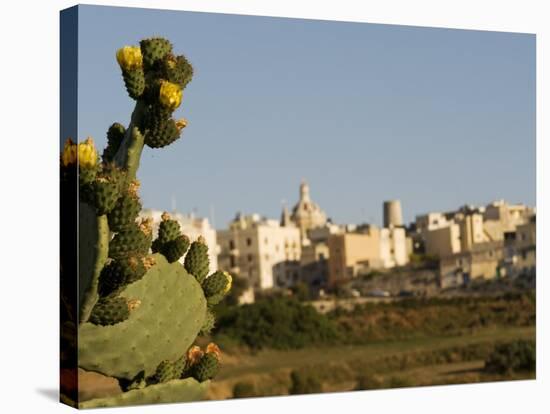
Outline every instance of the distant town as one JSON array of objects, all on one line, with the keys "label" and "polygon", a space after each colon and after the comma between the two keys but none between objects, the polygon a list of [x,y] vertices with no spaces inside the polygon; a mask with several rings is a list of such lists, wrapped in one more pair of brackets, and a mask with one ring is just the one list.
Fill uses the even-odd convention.
[{"label": "distant town", "polygon": [[[534,281],[536,270],[536,209],[522,204],[510,204],[501,200],[482,206],[465,205],[448,212],[428,212],[417,216],[414,222],[407,224],[403,222],[402,207],[399,200],[384,201],[381,205],[383,209],[383,228],[371,224],[341,225],[331,222],[320,206],[313,201],[308,184],[303,180],[299,190],[299,199],[291,210],[284,207],[279,219],[265,218],[258,214],[245,215],[238,213],[225,230],[215,231],[208,219],[172,212],[172,217],[179,221],[182,230],[192,241],[202,234],[209,247],[211,269],[223,269],[247,281],[247,288],[239,299],[241,303],[252,303],[256,295],[280,291],[290,291],[297,286],[306,287],[312,298],[323,298],[346,290],[349,297],[380,297],[424,295],[434,295],[446,289],[457,289],[478,280],[529,278]],[[163,211],[149,209],[141,212],[142,217],[152,217],[156,233]]]}]

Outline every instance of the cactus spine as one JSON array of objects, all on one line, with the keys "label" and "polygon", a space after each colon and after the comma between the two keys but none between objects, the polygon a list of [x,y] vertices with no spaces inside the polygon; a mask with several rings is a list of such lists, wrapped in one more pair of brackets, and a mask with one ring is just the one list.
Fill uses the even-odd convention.
[{"label": "cactus spine", "polygon": [[[173,119],[173,112],[181,105],[183,90],[192,77],[193,69],[185,57],[174,55],[169,41],[161,38],[142,39],[139,46],[124,46],[116,55],[129,96],[136,101],[128,127],[116,122],[109,127],[107,134],[108,143],[100,160],[91,139],[78,144],[68,140],[61,158],[63,183],[78,182],[80,191],[79,230],[79,365],[83,370],[95,371],[118,379],[124,392],[119,396],[80,402],[80,407],[91,407],[154,402],[186,401],[199,398],[219,368],[219,348],[211,343],[205,353],[194,345],[197,335],[208,331],[216,321],[210,305],[219,300],[227,293],[231,283],[225,272],[217,272],[209,277],[208,247],[202,238],[192,243],[181,231],[179,224],[167,214],[163,215],[157,239],[153,241],[151,224],[148,220],[136,221],[141,208],[136,177],[144,145],[154,148],[165,147],[179,138],[188,121]],[[177,262],[187,253],[184,265]]]}]

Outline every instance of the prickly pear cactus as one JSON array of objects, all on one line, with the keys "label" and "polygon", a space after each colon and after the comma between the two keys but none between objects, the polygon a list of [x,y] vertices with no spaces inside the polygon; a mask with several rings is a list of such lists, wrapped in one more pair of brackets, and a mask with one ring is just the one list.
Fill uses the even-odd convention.
[{"label": "prickly pear cactus", "polygon": [[[165,213],[162,218],[157,239],[152,240],[151,223],[147,220],[137,221],[141,206],[136,175],[144,146],[163,149],[178,139],[187,124],[185,119],[174,120],[173,113],[181,104],[184,88],[192,78],[193,68],[184,56],[175,55],[168,40],[160,38],[143,39],[138,46],[124,46],[116,52],[116,59],[121,69],[123,82],[130,98],[137,101],[128,126],[114,122],[107,130],[107,145],[100,158],[91,138],[78,144],[67,139],[61,158],[62,186],[77,183],[79,190],[79,297],[78,360],[80,369],[96,372],[118,380],[122,391],[120,395],[77,402],[81,408],[197,400],[202,398],[210,381],[219,369],[221,351],[213,342],[203,350],[194,344],[198,335],[207,333],[216,324],[212,306],[220,301],[231,287],[231,277],[225,272],[215,272],[209,276],[208,247],[202,237],[192,243],[181,231],[179,224]],[[185,255],[183,266],[179,260]]]}]

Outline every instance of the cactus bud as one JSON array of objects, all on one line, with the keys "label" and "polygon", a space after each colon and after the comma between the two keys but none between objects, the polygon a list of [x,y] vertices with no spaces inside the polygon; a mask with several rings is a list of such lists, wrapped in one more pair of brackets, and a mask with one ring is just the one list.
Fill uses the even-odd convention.
[{"label": "cactus bud", "polygon": [[214,343],[209,343],[206,348],[206,353],[214,353],[219,361],[221,357],[221,351],[219,347]]},{"label": "cactus bud", "polygon": [[156,264],[156,260],[155,258],[151,256],[147,256],[147,257],[142,258],[142,262],[146,270],[148,270]]},{"label": "cactus bud", "polygon": [[138,308],[141,304],[141,300],[137,299],[131,299],[127,301],[128,310],[131,311],[132,311]]},{"label": "cactus bud", "polygon": [[187,358],[191,366],[194,365],[199,362],[202,357],[203,357],[204,353],[199,346],[194,345],[188,350],[187,354]]},{"label": "cactus bud", "polygon": [[172,83],[168,81],[162,80],[160,85],[159,98],[160,103],[165,107],[173,111],[180,106],[182,99],[182,89],[176,84]]},{"label": "cactus bud", "polygon": [[143,63],[143,60],[141,50],[139,46],[125,46],[117,51],[116,56],[117,61],[121,68],[125,71],[129,71],[141,68]]},{"label": "cactus bud", "polygon": [[151,235],[152,233],[152,218],[148,217],[142,219],[139,225],[140,230],[147,236]]}]

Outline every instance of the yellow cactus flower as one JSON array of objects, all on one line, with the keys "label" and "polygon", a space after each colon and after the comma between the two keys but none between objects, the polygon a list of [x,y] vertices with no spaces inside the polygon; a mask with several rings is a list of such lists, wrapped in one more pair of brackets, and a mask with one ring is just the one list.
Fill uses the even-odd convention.
[{"label": "yellow cactus flower", "polygon": [[190,363],[190,365],[193,365],[200,361],[200,360],[204,354],[200,347],[195,345],[190,348],[187,353],[187,357]]},{"label": "yellow cactus flower", "polygon": [[219,360],[221,356],[221,351],[219,347],[214,343],[209,343],[206,348],[206,353],[214,353],[218,360]]},{"label": "yellow cactus flower", "polygon": [[187,126],[188,122],[185,118],[181,118],[175,122],[176,124],[177,129],[180,131]]},{"label": "yellow cactus flower", "polygon": [[118,63],[122,69],[128,71],[140,68],[142,67],[143,60],[140,47],[138,46],[125,46],[118,50],[116,54],[116,58]]},{"label": "yellow cactus flower", "polygon": [[62,155],[62,164],[65,166],[78,163],[82,168],[93,168],[96,164],[98,155],[93,141],[90,137],[83,142],[76,144],[69,138],[65,143]]},{"label": "yellow cactus flower", "polygon": [[177,85],[168,81],[162,80],[160,88],[159,99],[162,105],[171,110],[175,110],[181,104],[182,98],[182,92],[181,88]]},{"label": "yellow cactus flower", "polygon": [[232,277],[228,272],[224,272],[224,274],[226,277],[228,282],[224,290],[224,294],[228,292],[231,288],[232,284]]},{"label": "yellow cactus flower", "polygon": [[62,161],[62,166],[66,166],[77,163],[77,144],[73,142],[71,138],[68,138],[65,143],[64,146],[61,159]]},{"label": "yellow cactus flower", "polygon": [[97,163],[98,155],[92,138],[88,137],[85,141],[78,144],[78,162],[81,167],[86,168],[93,168]]}]

